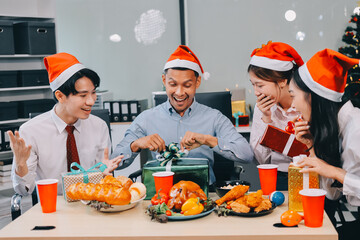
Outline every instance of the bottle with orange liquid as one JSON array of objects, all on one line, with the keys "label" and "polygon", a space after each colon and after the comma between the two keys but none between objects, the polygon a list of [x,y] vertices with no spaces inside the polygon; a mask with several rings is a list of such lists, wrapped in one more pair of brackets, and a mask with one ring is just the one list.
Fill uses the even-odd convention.
[{"label": "bottle with orange liquid", "polygon": [[302,199],[299,193],[300,190],[307,188],[319,188],[319,179],[318,174],[314,173],[304,173],[298,172],[303,168],[297,167],[297,162],[307,155],[301,155],[293,158],[293,162],[289,165],[288,172],[288,206],[289,210],[295,210],[293,211],[303,212]]}]

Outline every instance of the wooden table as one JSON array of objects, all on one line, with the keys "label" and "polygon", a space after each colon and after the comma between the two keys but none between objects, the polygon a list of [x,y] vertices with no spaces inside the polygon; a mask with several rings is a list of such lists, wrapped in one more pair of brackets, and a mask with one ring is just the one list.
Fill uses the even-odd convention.
[{"label": "wooden table", "polygon": [[[338,239],[337,234],[325,212],[323,226],[319,228],[311,228],[305,227],[303,221],[297,228],[277,228],[272,225],[280,221],[280,215],[287,210],[287,202],[277,208],[270,214],[264,216],[252,218],[235,216],[222,217],[218,217],[214,212],[205,217],[186,221],[174,221],[163,224],[150,220],[150,217],[145,214],[145,210],[150,201],[144,201],[138,204],[135,208],[125,211],[117,213],[105,213],[99,212],[94,209],[79,202],[69,203],[65,202],[64,198],[59,195],[57,205],[57,212],[45,214],[41,212],[41,208],[39,203],[0,231],[0,238],[11,239],[65,239],[173,239],[197,239],[201,240],[206,239],[246,239],[251,240],[256,239],[297,240],[315,239],[319,240],[324,239]],[[49,226],[47,225],[57,226],[54,230],[31,231],[36,226]],[[216,195],[211,193],[211,197],[215,199]]]}]

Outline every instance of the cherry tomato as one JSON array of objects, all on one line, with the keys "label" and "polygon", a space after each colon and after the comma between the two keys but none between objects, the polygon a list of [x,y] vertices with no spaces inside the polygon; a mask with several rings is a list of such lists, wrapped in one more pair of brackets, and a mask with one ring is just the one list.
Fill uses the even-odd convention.
[{"label": "cherry tomato", "polygon": [[227,209],[231,209],[231,206],[229,205],[226,206]]},{"label": "cherry tomato", "polygon": [[172,212],[169,210],[167,210],[165,214],[168,216],[172,216]]},{"label": "cherry tomato", "polygon": [[182,214],[185,212],[183,211],[179,212]]}]

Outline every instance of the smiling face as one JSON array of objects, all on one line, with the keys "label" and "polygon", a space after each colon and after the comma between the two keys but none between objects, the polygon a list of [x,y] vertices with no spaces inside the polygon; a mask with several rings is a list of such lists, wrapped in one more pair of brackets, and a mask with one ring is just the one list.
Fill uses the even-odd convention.
[{"label": "smiling face", "polygon": [[96,97],[95,87],[93,83],[88,77],[83,77],[78,79],[75,83],[75,88],[77,92],[76,94],[70,94],[66,97],[61,91],[56,91],[55,93],[60,105],[59,112],[57,108],[56,112],[62,120],[68,124],[73,124],[79,119],[87,119],[91,113],[91,109],[95,102],[97,95]]},{"label": "smiling face", "polygon": [[303,91],[295,84],[294,80],[291,80],[289,86],[289,92],[292,99],[292,107],[293,107],[302,114],[302,118],[306,121],[311,121],[311,95]]},{"label": "smiling face", "polygon": [[195,74],[193,70],[182,70],[168,69],[166,75],[162,75],[163,83],[166,89],[167,95],[172,106],[180,116],[183,116],[186,110],[190,107],[193,102],[194,97],[197,89],[200,85],[201,81],[201,77],[200,76],[196,78]]},{"label": "smiling face", "polygon": [[[250,70],[249,75],[251,83],[253,86],[254,90],[254,94],[258,97],[262,94],[275,98],[275,101],[278,102],[280,97],[280,89],[279,85],[275,82],[274,82],[263,80],[258,77],[251,71]],[[284,82],[285,84],[285,79]]]}]

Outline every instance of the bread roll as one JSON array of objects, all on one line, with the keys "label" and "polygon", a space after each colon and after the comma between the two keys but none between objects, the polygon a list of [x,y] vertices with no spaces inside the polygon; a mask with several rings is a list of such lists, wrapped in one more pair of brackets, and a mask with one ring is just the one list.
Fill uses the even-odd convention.
[{"label": "bread roll", "polygon": [[130,186],[129,190],[131,194],[131,202],[133,202],[140,199],[145,196],[146,192],[146,188],[144,184],[139,182],[135,182]]}]

